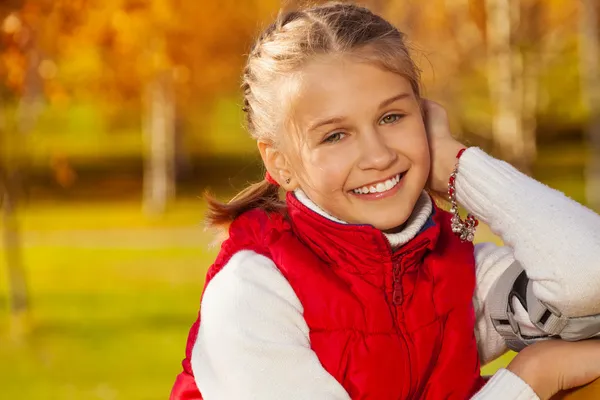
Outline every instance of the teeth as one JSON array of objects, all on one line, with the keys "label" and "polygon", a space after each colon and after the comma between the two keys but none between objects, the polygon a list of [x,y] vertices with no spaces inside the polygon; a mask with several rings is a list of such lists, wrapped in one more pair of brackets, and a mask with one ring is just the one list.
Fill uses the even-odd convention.
[{"label": "teeth", "polygon": [[376,185],[370,186],[371,187],[363,186],[362,188],[354,189],[353,192],[357,194],[380,193],[390,190],[398,184],[401,178],[400,173],[394,177],[385,181],[386,182],[381,182]]}]

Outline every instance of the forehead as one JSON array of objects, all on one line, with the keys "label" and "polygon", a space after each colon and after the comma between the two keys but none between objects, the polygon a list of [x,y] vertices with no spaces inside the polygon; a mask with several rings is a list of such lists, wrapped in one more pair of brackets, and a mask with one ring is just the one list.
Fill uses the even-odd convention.
[{"label": "forehead", "polygon": [[349,56],[336,55],[318,58],[312,61],[303,68],[299,76],[300,82],[296,88],[296,95],[290,111],[296,124],[304,126],[315,119],[325,117],[350,117],[356,113],[376,111],[381,102],[402,93],[413,93],[412,88],[409,81],[401,75],[385,70],[374,63],[365,61],[360,61]]}]

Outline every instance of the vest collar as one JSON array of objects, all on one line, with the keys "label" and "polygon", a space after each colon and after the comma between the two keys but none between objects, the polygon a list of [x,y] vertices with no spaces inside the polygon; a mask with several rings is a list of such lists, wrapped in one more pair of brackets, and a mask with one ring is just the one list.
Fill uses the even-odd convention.
[{"label": "vest collar", "polygon": [[[422,195],[418,202],[415,213],[409,218],[407,226],[402,232],[388,236],[371,225],[355,224],[349,224],[330,216],[317,206],[302,192],[287,192],[287,209],[292,228],[297,236],[321,258],[330,263],[337,265],[344,265],[358,273],[366,273],[381,268],[382,263],[399,258],[410,259],[422,257],[426,251],[431,250],[435,247],[440,231],[440,220],[441,212],[428,194]],[[394,235],[399,235],[401,244],[395,248],[392,244]]]},{"label": "vest collar", "polygon": [[[433,202],[429,194],[425,191],[423,191],[416,204],[413,211],[406,222],[405,227],[399,232],[391,234],[384,233],[385,238],[387,239],[393,249],[395,249],[405,244],[415,237],[416,235],[430,226],[432,222]],[[349,224],[329,214],[312,201],[301,189],[297,189],[294,193],[296,197],[301,203],[314,212],[332,221],[342,224]]]}]

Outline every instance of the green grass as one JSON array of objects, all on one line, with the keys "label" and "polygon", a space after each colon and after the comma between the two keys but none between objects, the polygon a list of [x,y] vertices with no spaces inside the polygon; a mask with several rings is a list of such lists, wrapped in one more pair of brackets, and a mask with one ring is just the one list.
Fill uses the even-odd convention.
[{"label": "green grass", "polygon": [[183,359],[187,331],[195,319],[205,271],[215,254],[207,249],[208,235],[203,232],[198,222],[203,211],[199,202],[178,204],[167,218],[145,219],[135,204],[73,207],[44,207],[28,211],[23,218],[24,234],[24,255],[32,298],[32,332],[22,344],[12,342],[8,336],[4,258],[0,262],[0,273],[2,309],[0,330],[0,399],[165,399]]}]

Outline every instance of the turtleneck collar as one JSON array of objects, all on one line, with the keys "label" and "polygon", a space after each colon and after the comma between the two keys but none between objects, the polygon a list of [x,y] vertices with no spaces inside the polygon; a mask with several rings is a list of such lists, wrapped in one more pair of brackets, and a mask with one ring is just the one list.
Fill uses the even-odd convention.
[{"label": "turtleneck collar", "polygon": [[[433,210],[432,200],[428,193],[423,191],[416,203],[412,213],[407,220],[403,229],[399,232],[389,234],[383,233],[385,237],[390,244],[392,248],[397,248],[402,246],[414,238],[420,232],[428,227],[432,222],[431,217]],[[347,225],[347,222],[341,220],[329,214],[312,201],[301,189],[297,189],[294,193],[296,198],[306,207],[316,213],[331,221],[341,224]]]}]

